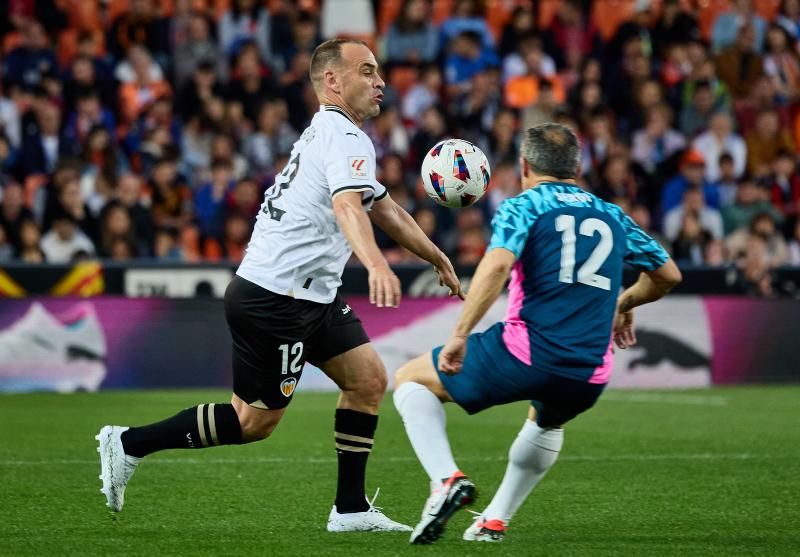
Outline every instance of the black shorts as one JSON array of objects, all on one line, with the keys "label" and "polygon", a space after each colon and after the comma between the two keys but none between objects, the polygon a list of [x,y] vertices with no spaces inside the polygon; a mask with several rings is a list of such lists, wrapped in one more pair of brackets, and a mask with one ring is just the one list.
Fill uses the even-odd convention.
[{"label": "black shorts", "polygon": [[233,342],[233,392],[247,403],[258,408],[277,409],[286,407],[289,403],[302,374],[303,365],[307,361],[319,367],[322,363],[355,347],[368,343],[369,339],[358,317],[339,294],[330,304],[323,304],[273,293],[236,275],[226,290],[224,298],[226,316]]}]

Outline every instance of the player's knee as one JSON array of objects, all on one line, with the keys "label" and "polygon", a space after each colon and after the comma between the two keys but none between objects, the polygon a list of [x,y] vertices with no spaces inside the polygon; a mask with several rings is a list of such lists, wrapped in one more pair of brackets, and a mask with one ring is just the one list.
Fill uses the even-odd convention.
[{"label": "player's knee", "polygon": [[241,422],[242,440],[245,443],[263,440],[270,436],[277,426],[279,421],[279,420],[266,421],[252,420],[247,420]]}]

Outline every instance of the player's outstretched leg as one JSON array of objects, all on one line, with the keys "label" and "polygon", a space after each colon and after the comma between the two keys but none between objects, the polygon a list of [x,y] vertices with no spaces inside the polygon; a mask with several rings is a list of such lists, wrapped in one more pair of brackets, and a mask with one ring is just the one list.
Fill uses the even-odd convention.
[{"label": "player's outstretched leg", "polygon": [[532,408],[530,418],[526,421],[509,451],[509,462],[502,482],[490,504],[464,533],[463,539],[469,541],[501,542],[505,536],[507,527],[511,519],[530,493],[556,461],[563,444],[564,433],[562,428],[542,428],[535,421],[535,413]]},{"label": "player's outstretched leg", "polygon": [[336,498],[327,522],[327,531],[334,532],[371,531],[376,532],[409,532],[411,527],[392,520],[373,504],[375,499],[367,500],[365,492],[365,477],[368,458],[373,446],[378,419],[377,412],[386,388],[386,372],[383,364],[371,345],[367,343],[347,351],[324,362],[321,367],[326,374],[333,379],[342,390],[335,414],[334,435],[338,464],[338,474]]},{"label": "player's outstretched leg", "polygon": [[167,449],[198,449],[215,446],[246,443],[266,438],[276,427],[286,409],[264,410],[250,407],[234,394],[232,404],[204,404],[184,410],[172,417],[156,423],[140,427],[104,426],[95,438],[99,441],[98,451],[100,455],[102,487],[101,491],[106,497],[107,505],[113,512],[119,512],[123,506],[126,486],[142,458],[151,453]]},{"label": "player's outstretched leg", "polygon": [[424,506],[420,521],[413,530],[410,541],[415,544],[429,544],[441,537],[447,523],[454,513],[470,504],[476,496],[476,488],[472,481],[459,470],[454,460],[446,432],[446,419],[442,400],[451,400],[439,380],[432,363],[431,354],[429,353],[408,363],[397,372],[395,379],[394,403],[403,420],[410,441],[423,467],[430,477],[432,491]]}]

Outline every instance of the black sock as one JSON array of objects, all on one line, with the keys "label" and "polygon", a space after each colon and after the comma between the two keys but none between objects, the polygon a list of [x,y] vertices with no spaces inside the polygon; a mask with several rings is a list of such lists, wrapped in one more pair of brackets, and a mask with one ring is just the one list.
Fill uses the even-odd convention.
[{"label": "black sock", "polygon": [[373,444],[374,433],[377,426],[378,416],[347,409],[337,409],[335,419],[335,440],[338,458],[338,474],[337,491],[335,504],[339,513],[363,512],[369,509],[365,493],[365,475],[367,460]]},{"label": "black sock", "polygon": [[220,445],[240,444],[242,442],[241,429],[237,414],[231,404],[217,404],[211,403],[198,406],[184,410],[172,417],[156,423],[140,427],[133,427],[124,432],[121,437],[125,453],[135,457],[142,457],[157,451],[180,448],[202,448]]}]

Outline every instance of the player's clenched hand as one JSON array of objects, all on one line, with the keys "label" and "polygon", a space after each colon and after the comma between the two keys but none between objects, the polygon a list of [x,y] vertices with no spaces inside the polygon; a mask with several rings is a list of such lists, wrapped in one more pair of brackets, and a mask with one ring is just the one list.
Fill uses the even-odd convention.
[{"label": "player's clenched hand", "polygon": [[461,371],[466,353],[466,343],[467,339],[465,337],[451,336],[446,343],[440,352],[438,362],[439,370],[448,375],[455,375]]},{"label": "player's clenched hand", "polygon": [[616,345],[621,349],[625,349],[634,346],[637,342],[634,330],[633,310],[625,312],[618,312],[615,318],[613,333],[613,338]]},{"label": "player's clenched hand", "polygon": [[439,284],[448,288],[450,296],[457,296],[463,300],[464,296],[459,280],[449,259],[442,253],[440,260],[434,266],[435,271],[439,279]]},{"label": "player's clenched hand", "polygon": [[378,267],[369,268],[369,287],[370,303],[374,304],[378,307],[398,307],[401,299],[401,284],[398,278],[386,264]]}]

